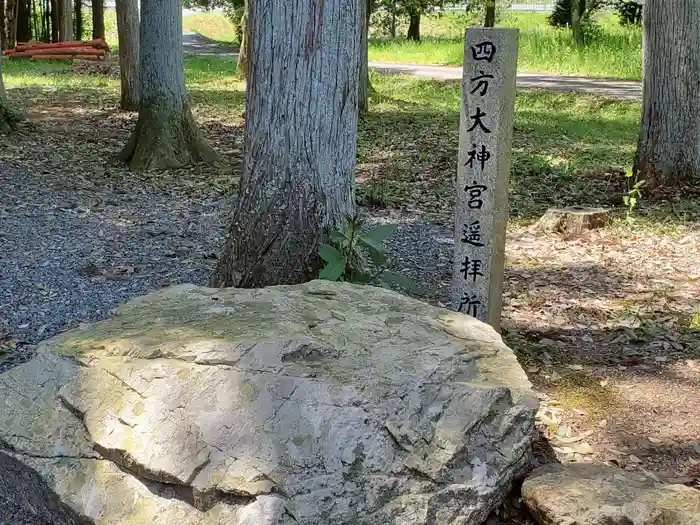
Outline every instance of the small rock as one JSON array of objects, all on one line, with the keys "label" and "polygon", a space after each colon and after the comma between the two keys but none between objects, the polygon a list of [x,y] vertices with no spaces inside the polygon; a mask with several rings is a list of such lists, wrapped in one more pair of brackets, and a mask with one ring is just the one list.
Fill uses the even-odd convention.
[{"label": "small rock", "polygon": [[671,524],[676,525],[700,525],[700,491],[681,485],[661,485],[648,475],[623,471],[610,466],[581,463],[566,464],[551,464],[535,470],[522,486],[523,499],[535,519],[542,525],[560,525],[567,523],[579,525],[621,524],[648,525]]}]

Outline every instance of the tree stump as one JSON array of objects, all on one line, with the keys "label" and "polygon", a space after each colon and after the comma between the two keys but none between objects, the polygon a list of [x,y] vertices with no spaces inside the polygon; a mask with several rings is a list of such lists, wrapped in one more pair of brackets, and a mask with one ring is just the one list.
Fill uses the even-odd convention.
[{"label": "tree stump", "polygon": [[605,225],[609,218],[608,211],[602,208],[593,208],[578,206],[572,206],[564,208],[550,208],[537,223],[533,226],[532,230],[548,233],[556,233],[579,234],[585,231],[590,230],[597,229]]}]

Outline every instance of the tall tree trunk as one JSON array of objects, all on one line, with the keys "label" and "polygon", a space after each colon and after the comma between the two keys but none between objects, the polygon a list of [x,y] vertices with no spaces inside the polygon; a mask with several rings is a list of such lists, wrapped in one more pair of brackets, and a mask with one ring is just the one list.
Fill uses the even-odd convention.
[{"label": "tall tree trunk", "polygon": [[12,49],[16,46],[18,7],[19,0],[4,0],[3,4],[2,15],[0,15],[0,30],[2,33],[0,44],[3,50],[8,49]]},{"label": "tall tree trunk", "polygon": [[409,24],[407,36],[407,39],[416,41],[420,41],[420,29],[421,13],[418,11],[413,11],[409,13]]},{"label": "tall tree trunk", "polygon": [[584,38],[582,24],[583,7],[581,2],[578,0],[571,0],[571,24],[574,41],[577,47],[580,47],[584,45]]},{"label": "tall tree trunk", "polygon": [[118,31],[121,84],[121,95],[120,108],[125,111],[137,111],[139,103],[139,12],[138,0],[116,0],[117,27]]},{"label": "tall tree trunk", "polygon": [[82,40],[83,36],[83,31],[82,0],[74,0],[74,40]]},{"label": "tall tree trunk", "polygon": [[17,32],[17,40],[24,42],[32,40],[31,0],[18,0]]},{"label": "tall tree trunk", "polygon": [[240,29],[241,39],[239,53],[237,63],[237,72],[240,77],[247,78],[249,66],[249,60],[248,53],[249,49],[250,31],[248,21],[248,0],[244,0],[244,10],[240,22]]},{"label": "tall tree trunk", "polygon": [[361,35],[360,54],[361,52],[360,61],[358,92],[358,110],[361,115],[367,112],[369,107],[369,96],[370,88],[368,60],[368,38],[370,19],[373,0],[359,0],[361,6],[365,11]]},{"label": "tall tree trunk", "polygon": [[9,49],[7,42],[6,30],[5,30],[7,22],[6,15],[6,7],[5,0],[0,0],[0,51],[3,51]]},{"label": "tall tree trunk", "polygon": [[181,0],[141,0],[140,49],[140,109],[136,129],[119,157],[137,170],[175,168],[201,161],[216,161],[218,157],[201,135],[197,128],[189,106],[185,87],[184,58],[182,36]]},{"label": "tall tree trunk", "polygon": [[495,0],[487,0],[485,10],[485,19],[484,26],[487,27],[491,27],[491,28],[495,26],[496,16],[496,5]]},{"label": "tall tree trunk", "polygon": [[72,0],[59,0],[59,41],[70,41],[74,38],[73,27],[73,22],[72,18],[73,14],[72,9]]},{"label": "tall tree trunk", "polygon": [[59,42],[59,17],[58,0],[50,0],[51,8],[51,38],[52,42]]},{"label": "tall tree trunk", "polygon": [[354,199],[357,109],[357,82],[361,52],[360,45],[364,11],[358,0],[271,0],[265,3],[254,1],[250,4],[250,62],[246,117],[244,160],[241,188],[228,238],[214,278],[217,286],[259,287],[276,284],[304,282],[316,276],[320,265],[318,247],[332,228],[340,227],[346,216],[354,214]]},{"label": "tall tree trunk", "polygon": [[644,6],[643,19],[644,32],[643,69],[643,103],[642,120],[634,171],[639,179],[645,179],[650,190],[681,183],[700,183],[700,78],[700,31],[696,28],[700,16],[700,3],[696,0],[680,0],[674,3],[663,0],[647,0]]},{"label": "tall tree trunk", "polygon": [[104,7],[104,0],[92,0],[92,25],[93,29],[92,38],[95,39],[105,39]]}]

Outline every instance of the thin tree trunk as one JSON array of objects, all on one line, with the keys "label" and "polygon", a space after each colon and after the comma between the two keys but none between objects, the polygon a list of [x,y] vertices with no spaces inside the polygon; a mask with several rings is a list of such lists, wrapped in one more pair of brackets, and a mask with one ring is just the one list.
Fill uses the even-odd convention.
[{"label": "thin tree trunk", "polygon": [[189,107],[185,86],[184,61],[182,34],[181,0],[141,0],[140,49],[140,109],[136,129],[119,157],[136,170],[175,168],[201,161],[216,161],[218,157],[198,131]]},{"label": "thin tree trunk", "polygon": [[83,36],[83,27],[82,4],[82,0],[74,0],[74,19],[75,17],[74,26],[74,40],[82,40]]},{"label": "thin tree trunk", "polygon": [[582,24],[582,3],[578,0],[571,0],[571,24],[573,35],[574,41],[576,46],[580,47],[584,45],[584,38]]},{"label": "thin tree trunk", "polygon": [[496,0],[487,0],[485,11],[485,19],[484,26],[487,27],[491,27],[491,28],[495,26],[496,16]]},{"label": "thin tree trunk", "polygon": [[407,39],[416,41],[420,41],[420,30],[421,12],[411,12],[409,15],[409,24],[407,36]]},{"label": "thin tree trunk", "polygon": [[0,0],[0,51],[3,51],[9,49],[8,44],[7,46],[6,27],[7,22],[6,15],[6,7],[5,0]]},{"label": "thin tree trunk", "polygon": [[93,29],[92,38],[95,39],[105,39],[104,7],[104,0],[92,0],[92,25]]},{"label": "thin tree trunk", "polygon": [[0,46],[3,50],[15,48],[16,43],[18,7],[18,0],[4,0],[0,16]]},{"label": "thin tree trunk", "polygon": [[396,0],[392,0],[391,15],[391,28],[390,28],[392,40],[396,38]]},{"label": "thin tree trunk", "polygon": [[241,188],[228,238],[214,278],[217,286],[259,287],[276,284],[304,282],[316,276],[320,266],[318,247],[332,229],[342,226],[347,216],[354,214],[354,199],[357,110],[357,82],[361,52],[360,45],[364,10],[357,0],[271,0],[265,3],[255,1],[250,4],[250,62],[246,117],[244,160]]},{"label": "thin tree trunk", "polygon": [[240,27],[241,39],[239,53],[237,63],[237,73],[242,78],[247,78],[248,74],[249,62],[248,52],[250,36],[250,31],[248,21],[248,0],[244,0],[244,10],[240,22]]},{"label": "thin tree trunk", "polygon": [[121,82],[121,97],[120,108],[125,111],[137,111],[139,103],[139,14],[138,0],[116,0],[116,6]]},{"label": "thin tree trunk", "polygon": [[17,40],[24,42],[28,41],[32,39],[31,7],[31,0],[18,0],[17,32]]},{"label": "thin tree trunk", "polygon": [[642,120],[634,171],[638,178],[646,180],[648,189],[654,190],[660,187],[686,183],[697,185],[700,181],[700,78],[700,33],[696,27],[700,17],[700,3],[696,0],[681,0],[672,3],[665,0],[647,0],[644,6],[643,19],[644,32],[643,69],[643,103]]},{"label": "thin tree trunk", "polygon": [[372,0],[359,0],[361,7],[365,9],[365,15],[363,18],[363,23],[361,35],[359,80],[358,87],[358,110],[360,115],[367,113],[369,106],[369,98],[370,86],[368,60],[368,38],[370,19],[372,8]]},{"label": "thin tree trunk", "polygon": [[70,41],[74,38],[73,27],[73,22],[72,18],[73,14],[72,9],[72,0],[59,0],[59,41]]},{"label": "thin tree trunk", "polygon": [[58,0],[50,0],[51,8],[51,38],[52,42],[59,42],[59,17]]}]

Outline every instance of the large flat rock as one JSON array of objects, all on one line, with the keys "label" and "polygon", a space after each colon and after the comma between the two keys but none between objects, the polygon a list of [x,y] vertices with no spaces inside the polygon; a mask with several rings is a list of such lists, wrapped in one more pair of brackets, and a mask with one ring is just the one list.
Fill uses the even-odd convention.
[{"label": "large flat rock", "polygon": [[522,487],[523,499],[538,522],[544,525],[700,525],[700,491],[681,485],[667,485],[659,483],[645,474],[625,471],[605,465],[581,464],[553,464],[538,469],[529,476]]},{"label": "large flat rock", "polygon": [[501,502],[514,478],[522,474],[529,461],[536,405],[526,377],[511,352],[491,328],[475,320],[382,289],[318,281],[303,285],[252,290],[201,288],[184,284],[127,302],[107,320],[59,335],[40,346],[37,359],[0,376],[0,421],[0,446],[37,471],[66,504],[97,523],[152,523],[356,525],[479,524]]}]

